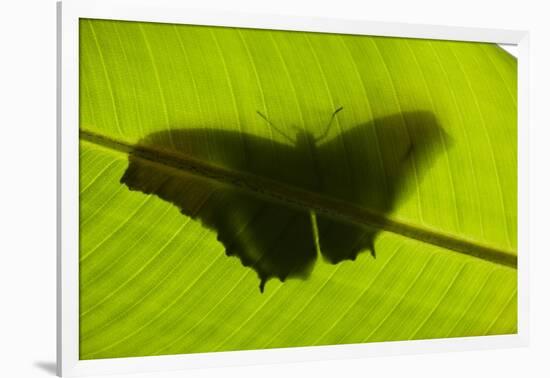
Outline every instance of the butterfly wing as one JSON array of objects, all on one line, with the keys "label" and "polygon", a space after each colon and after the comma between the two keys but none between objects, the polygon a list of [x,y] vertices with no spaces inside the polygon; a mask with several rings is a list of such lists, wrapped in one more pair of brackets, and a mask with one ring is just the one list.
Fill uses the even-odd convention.
[{"label": "butterfly wing", "polygon": [[[152,159],[143,158],[147,151],[172,148],[175,140],[177,152],[183,156],[198,157],[213,164],[224,165],[228,168],[278,179],[290,181],[295,185],[303,185],[308,176],[305,171],[297,175],[295,170],[302,163],[291,146],[276,144],[266,139],[247,136],[248,150],[243,149],[242,135],[225,131],[216,133],[211,130],[171,130],[170,132],[153,134],[146,138],[129,157],[129,165],[120,181],[131,189],[154,195],[177,206],[183,214],[197,220],[217,233],[217,239],[224,245],[227,255],[238,257],[243,265],[254,269],[260,277],[260,290],[271,276],[283,281],[289,277],[307,277],[316,258],[316,251],[309,213],[273,202],[223,183],[176,169],[156,161],[154,153]],[[243,151],[256,152],[248,158]]]},{"label": "butterfly wing", "polygon": [[[383,216],[391,213],[402,200],[406,198],[425,173],[437,154],[444,146],[443,142],[447,137],[432,114],[428,112],[407,112],[377,119],[353,127],[337,135],[317,148],[317,157],[323,185],[320,191],[324,194],[377,213]],[[321,252],[326,259],[334,263],[348,259],[354,259],[361,250],[370,250],[374,255],[374,242],[378,231],[364,226],[323,216],[318,216],[319,238]]]}]

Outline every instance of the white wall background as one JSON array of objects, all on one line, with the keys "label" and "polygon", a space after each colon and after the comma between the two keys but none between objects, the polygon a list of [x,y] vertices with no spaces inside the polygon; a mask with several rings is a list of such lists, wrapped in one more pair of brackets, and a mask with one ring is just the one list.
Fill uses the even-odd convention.
[{"label": "white wall background", "polygon": [[[55,0],[19,0],[2,3],[0,15],[0,187],[0,377],[36,377],[52,375],[55,361],[55,31]],[[182,1],[186,6],[300,15],[347,18],[358,18],[376,21],[420,23],[531,30],[531,103],[530,168],[531,272],[531,344],[528,348],[491,351],[379,358],[195,371],[173,374],[147,375],[157,377],[174,377],[183,375],[191,377],[299,377],[303,376],[398,377],[550,377],[550,251],[546,238],[550,233],[549,215],[550,172],[550,25],[546,1],[538,0],[381,0],[377,1],[359,0],[214,0]]]}]

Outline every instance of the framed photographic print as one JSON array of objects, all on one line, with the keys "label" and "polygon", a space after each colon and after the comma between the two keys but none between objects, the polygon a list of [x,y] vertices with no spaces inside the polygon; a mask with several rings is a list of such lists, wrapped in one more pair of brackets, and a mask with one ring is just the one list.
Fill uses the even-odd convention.
[{"label": "framed photographic print", "polygon": [[58,132],[59,169],[58,326],[58,373],[64,375],[134,372],[257,363],[526,345],[527,339],[527,32],[188,10],[168,1],[66,2],[58,4],[59,49]]}]

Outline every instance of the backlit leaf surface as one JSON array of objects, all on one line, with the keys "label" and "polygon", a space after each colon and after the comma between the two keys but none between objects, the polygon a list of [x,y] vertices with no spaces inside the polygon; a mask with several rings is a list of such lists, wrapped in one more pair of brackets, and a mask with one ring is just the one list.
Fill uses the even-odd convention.
[{"label": "backlit leaf surface", "polygon": [[[514,263],[517,252],[517,75],[515,58],[491,44],[95,20],[81,20],[80,67],[80,358],[87,359],[499,334],[517,332],[517,273]],[[264,293],[258,289],[260,272],[254,269],[254,258],[230,257],[209,217],[222,217],[230,235],[240,235],[238,249],[263,252],[265,241],[279,226],[282,236],[272,244],[288,242],[299,250],[317,236],[318,240],[303,272],[281,283],[282,273],[269,264]],[[357,226],[374,233],[375,259],[367,250],[348,259],[345,233]],[[318,232],[291,226],[288,213],[310,218],[310,209],[317,213]],[[140,147],[146,150],[147,158],[137,157],[140,167],[128,181],[133,157]],[[250,203],[273,208],[260,224]],[[311,209],[294,194],[310,191],[318,208]],[[333,111],[342,106],[322,140],[307,139],[323,135]],[[207,178],[210,167],[223,173]],[[234,184],[243,176],[250,185]],[[389,226],[372,221],[387,218]],[[366,214],[363,220],[352,214]]]}]

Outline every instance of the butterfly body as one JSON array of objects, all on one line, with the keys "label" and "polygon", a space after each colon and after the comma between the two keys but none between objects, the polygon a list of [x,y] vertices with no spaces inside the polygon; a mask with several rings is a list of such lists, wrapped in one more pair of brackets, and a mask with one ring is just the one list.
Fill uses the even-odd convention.
[{"label": "butterfly body", "polygon": [[296,134],[295,141],[295,145],[297,150],[306,149],[315,150],[316,141],[314,136],[311,132],[305,131],[298,131]]}]

